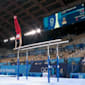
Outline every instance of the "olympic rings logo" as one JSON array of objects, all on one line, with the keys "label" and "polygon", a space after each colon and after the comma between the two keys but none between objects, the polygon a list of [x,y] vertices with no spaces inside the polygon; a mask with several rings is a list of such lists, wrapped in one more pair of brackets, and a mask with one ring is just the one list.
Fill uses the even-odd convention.
[{"label": "olympic rings logo", "polygon": [[43,72],[43,73],[48,71],[48,67],[41,67],[41,72]]}]

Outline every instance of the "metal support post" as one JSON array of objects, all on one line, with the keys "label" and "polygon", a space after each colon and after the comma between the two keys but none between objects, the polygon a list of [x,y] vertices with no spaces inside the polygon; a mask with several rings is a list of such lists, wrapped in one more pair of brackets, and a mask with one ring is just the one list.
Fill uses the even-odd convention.
[{"label": "metal support post", "polygon": [[18,48],[17,55],[17,80],[19,80],[19,50]]},{"label": "metal support post", "polygon": [[28,59],[28,51],[26,51],[26,80],[28,80],[28,68],[29,70],[28,66],[28,62],[29,64]]},{"label": "metal support post", "polygon": [[48,83],[50,83],[50,57],[49,48],[49,44],[47,48],[48,60]]},{"label": "metal support post", "polygon": [[56,48],[56,52],[57,62],[56,68],[57,66],[56,72],[57,76],[57,80],[59,83],[59,55],[58,44],[57,44]]}]

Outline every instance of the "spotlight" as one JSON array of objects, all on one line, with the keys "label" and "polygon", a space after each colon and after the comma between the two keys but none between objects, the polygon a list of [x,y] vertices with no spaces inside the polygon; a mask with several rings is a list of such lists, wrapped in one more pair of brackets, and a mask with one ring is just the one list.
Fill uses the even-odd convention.
[{"label": "spotlight", "polygon": [[39,29],[35,30],[33,30],[24,34],[24,36],[27,36],[34,35],[41,32],[41,30]]},{"label": "spotlight", "polygon": [[39,33],[42,31],[39,29],[37,29],[36,32]]},{"label": "spotlight", "polygon": [[8,39],[4,39],[3,42],[6,43],[8,42]]},{"label": "spotlight", "polygon": [[28,36],[36,34],[36,31],[34,30],[31,31],[26,33],[25,32],[24,36]]},{"label": "spotlight", "polygon": [[11,42],[13,40],[15,40],[15,37],[10,37]]}]

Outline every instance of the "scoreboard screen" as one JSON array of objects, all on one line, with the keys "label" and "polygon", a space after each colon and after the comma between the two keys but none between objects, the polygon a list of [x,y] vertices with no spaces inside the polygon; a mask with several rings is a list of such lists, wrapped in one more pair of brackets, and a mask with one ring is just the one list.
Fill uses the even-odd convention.
[{"label": "scoreboard screen", "polygon": [[49,30],[58,28],[62,27],[62,16],[61,12],[57,13],[56,13],[44,18],[44,26],[45,30]]},{"label": "scoreboard screen", "polygon": [[62,11],[62,17],[63,19],[62,24],[65,25],[71,24],[85,20],[85,11],[84,4],[83,4],[76,6],[66,10]]},{"label": "scoreboard screen", "polygon": [[65,10],[61,12],[53,14],[50,16],[44,18],[43,20],[44,28],[45,30],[49,30],[59,28],[65,26],[63,25],[68,25],[72,24],[83,21],[85,20],[85,8],[84,4],[80,4],[80,5],[75,6],[71,8]]}]

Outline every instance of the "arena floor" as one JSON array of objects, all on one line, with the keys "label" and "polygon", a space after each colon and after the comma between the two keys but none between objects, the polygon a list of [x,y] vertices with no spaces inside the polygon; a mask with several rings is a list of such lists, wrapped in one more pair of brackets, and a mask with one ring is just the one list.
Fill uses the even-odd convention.
[{"label": "arena floor", "polygon": [[27,81],[25,78],[26,77],[20,77],[20,81],[19,79],[18,81],[16,77],[12,77],[6,76],[1,75],[0,78],[0,85],[81,85],[85,85],[85,79],[72,79],[64,78],[60,78],[60,80],[58,83],[56,78],[51,78],[51,82],[52,83],[48,84],[47,79],[48,78],[42,77],[29,77]]}]

